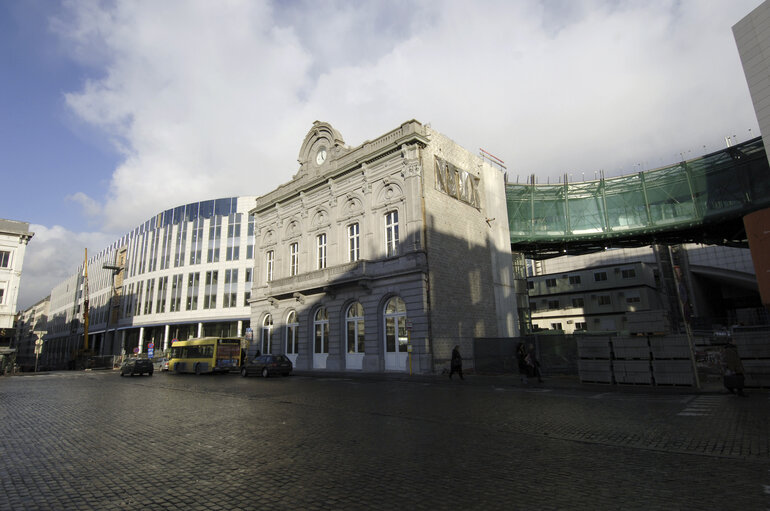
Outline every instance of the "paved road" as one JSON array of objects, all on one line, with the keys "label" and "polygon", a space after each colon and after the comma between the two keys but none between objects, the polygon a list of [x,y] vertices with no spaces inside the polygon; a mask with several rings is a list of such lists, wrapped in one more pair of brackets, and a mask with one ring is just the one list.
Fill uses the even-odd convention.
[{"label": "paved road", "polygon": [[719,392],[617,390],[609,387],[586,387],[553,380],[539,387],[523,388],[512,379],[468,376],[465,382],[436,377],[320,377],[304,375],[272,379],[158,374],[152,377],[119,377],[115,372],[67,372],[0,378],[0,509],[399,509],[770,509],[770,403],[768,392],[755,391],[746,399]]}]

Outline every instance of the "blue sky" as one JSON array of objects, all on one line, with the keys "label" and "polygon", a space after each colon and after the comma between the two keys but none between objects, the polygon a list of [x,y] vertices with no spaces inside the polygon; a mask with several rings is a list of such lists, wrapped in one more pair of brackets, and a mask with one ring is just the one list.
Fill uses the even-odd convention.
[{"label": "blue sky", "polygon": [[597,0],[390,2],[320,1],[269,2],[257,0],[71,1],[7,0],[0,2],[0,164],[4,194],[0,217],[29,222],[36,234],[27,248],[18,306],[23,309],[45,296],[55,284],[76,270],[85,248],[95,252],[156,213],[190,201],[237,195],[260,195],[291,179],[302,140],[315,119],[332,123],[352,147],[381,134],[412,118],[429,124],[473,152],[482,148],[505,160],[512,180],[535,173],[539,181],[556,180],[566,172],[576,181],[603,169],[608,176],[646,170],[724,147],[725,135],[744,141],[759,131],[730,27],[760,4],[760,0],[605,1]]}]

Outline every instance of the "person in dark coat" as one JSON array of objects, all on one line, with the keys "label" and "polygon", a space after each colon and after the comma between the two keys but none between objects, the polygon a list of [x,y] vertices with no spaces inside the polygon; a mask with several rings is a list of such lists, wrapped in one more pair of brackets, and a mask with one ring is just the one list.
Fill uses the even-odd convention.
[{"label": "person in dark coat", "polygon": [[529,343],[528,358],[527,362],[529,370],[529,376],[533,377],[537,377],[539,383],[543,382],[540,366],[540,361],[537,359],[535,347],[533,343]]},{"label": "person in dark coat", "polygon": [[527,350],[524,343],[521,342],[517,345],[516,354],[521,381],[521,382],[528,385],[528,375],[530,368],[527,362],[528,356]]},{"label": "person in dark coat", "polygon": [[736,393],[740,396],[746,396],[743,390],[744,386],[745,372],[735,344],[731,337],[729,342],[725,345],[722,352],[724,368],[724,374],[723,378],[725,387],[732,393]]},{"label": "person in dark coat", "polygon": [[462,358],[459,351],[459,345],[456,345],[452,352],[451,358],[449,378],[452,379],[452,377],[455,372],[459,373],[461,380],[464,380],[462,369]]}]

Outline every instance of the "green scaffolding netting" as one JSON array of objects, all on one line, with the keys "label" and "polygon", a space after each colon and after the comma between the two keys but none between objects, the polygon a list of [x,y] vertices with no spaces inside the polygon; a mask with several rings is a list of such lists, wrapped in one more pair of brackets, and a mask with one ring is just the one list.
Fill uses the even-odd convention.
[{"label": "green scaffolding netting", "polygon": [[750,212],[770,206],[770,169],[761,137],[691,160],[645,172],[587,182],[552,184],[506,184],[506,194],[512,245],[521,247],[530,244],[577,243],[586,240],[629,238],[714,224],[739,218]]}]

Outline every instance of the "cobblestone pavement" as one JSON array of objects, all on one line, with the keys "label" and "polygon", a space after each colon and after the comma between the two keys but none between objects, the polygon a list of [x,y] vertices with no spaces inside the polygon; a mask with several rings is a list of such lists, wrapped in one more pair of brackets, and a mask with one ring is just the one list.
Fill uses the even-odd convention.
[{"label": "cobblestone pavement", "polygon": [[523,387],[510,378],[467,377],[464,382],[436,377],[307,375],[271,379],[159,374],[152,377],[120,377],[114,372],[64,372],[0,378],[0,509],[108,510],[113,509],[467,509],[770,509],[770,393],[755,390],[745,399],[720,391],[618,389],[582,386],[554,379],[540,386]]}]

